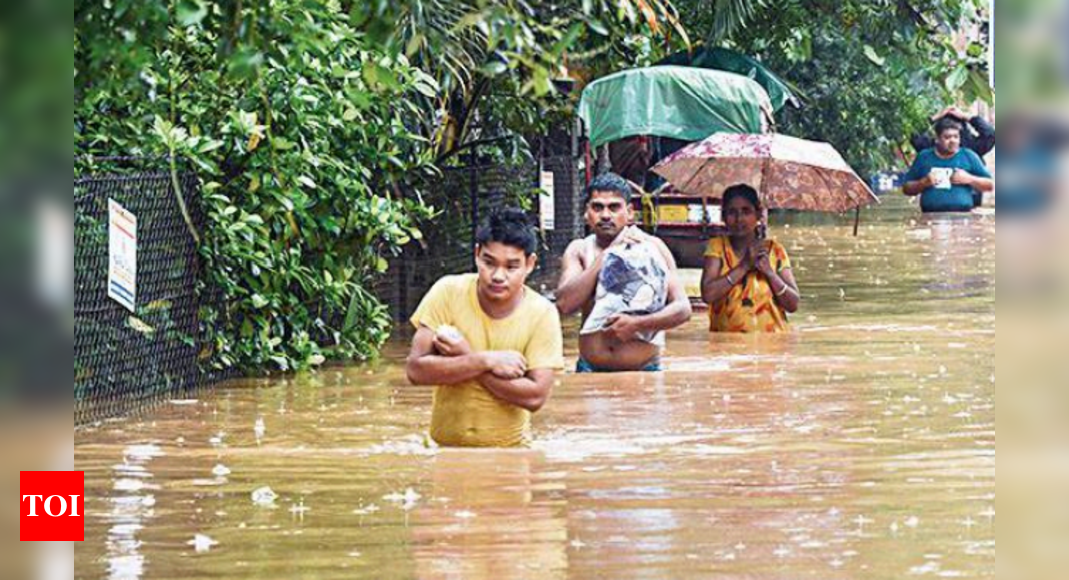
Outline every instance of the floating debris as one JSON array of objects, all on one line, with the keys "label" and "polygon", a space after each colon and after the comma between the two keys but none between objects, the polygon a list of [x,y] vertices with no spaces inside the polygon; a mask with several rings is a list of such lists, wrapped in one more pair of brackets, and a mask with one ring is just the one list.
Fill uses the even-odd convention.
[{"label": "floating debris", "polygon": [[154,444],[135,444],[125,448],[123,454],[124,458],[124,462],[133,463],[138,463],[146,461],[153,458],[165,456],[165,454],[159,446]]},{"label": "floating debris", "polygon": [[422,496],[410,487],[408,487],[403,494],[396,492],[387,495],[382,498],[383,500],[401,504],[401,509],[408,511],[415,507],[416,504]]},{"label": "floating debris", "polygon": [[940,565],[936,562],[928,562],[923,565],[911,567],[908,572],[912,575],[926,575],[940,572]]},{"label": "floating debris", "polygon": [[201,553],[209,551],[209,549],[215,546],[219,543],[205,534],[195,534],[193,539],[186,543],[188,545],[192,545],[196,553]]},{"label": "floating debris", "polygon": [[269,486],[265,486],[252,491],[251,498],[254,503],[261,506],[273,506],[275,501],[279,497]]},{"label": "floating debris", "polygon": [[216,464],[211,470],[212,474],[218,477],[224,477],[231,474],[231,470],[224,465],[220,464]]},{"label": "floating debris", "polygon": [[[381,444],[376,444],[371,446],[367,449],[367,453],[373,455],[386,454],[390,454],[410,456],[432,456],[438,453],[437,445],[430,441],[425,434],[423,435],[412,434],[397,440],[387,441]],[[357,414],[361,414],[358,410]]]},{"label": "floating debris", "polygon": [[380,511],[380,508],[374,504],[369,504],[371,505],[361,507],[355,510],[353,510],[353,514],[358,515],[368,515]]}]

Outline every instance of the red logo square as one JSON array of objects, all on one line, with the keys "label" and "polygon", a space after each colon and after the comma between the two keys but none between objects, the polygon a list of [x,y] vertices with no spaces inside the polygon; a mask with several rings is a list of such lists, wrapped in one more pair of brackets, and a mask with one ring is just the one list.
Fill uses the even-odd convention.
[{"label": "red logo square", "polygon": [[84,471],[20,471],[20,541],[84,541]]}]

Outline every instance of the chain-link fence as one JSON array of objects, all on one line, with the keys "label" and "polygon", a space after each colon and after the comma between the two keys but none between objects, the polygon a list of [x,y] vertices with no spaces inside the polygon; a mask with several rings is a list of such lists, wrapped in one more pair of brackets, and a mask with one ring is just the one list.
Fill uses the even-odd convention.
[{"label": "chain-link fence", "polygon": [[[93,160],[99,169],[74,179],[75,253],[75,311],[74,404],[76,425],[129,414],[168,398],[181,397],[207,381],[198,368],[199,331],[197,294],[198,264],[195,243],[178,204],[168,160],[122,159]],[[136,306],[133,312],[109,296],[109,200],[113,200],[135,216],[136,256],[136,290]],[[180,170],[176,179],[189,209],[193,227],[199,227],[203,220],[196,203],[197,181],[193,173]]]},{"label": "chain-link fence", "polygon": [[[534,161],[517,165],[471,162],[467,166],[447,169],[430,197],[441,201],[436,209],[441,210],[432,227],[424,227],[424,240],[409,245],[400,256],[390,261],[390,268],[377,285],[377,294],[388,305],[395,320],[406,320],[432,285],[444,275],[474,271],[473,248],[474,225],[482,222],[491,211],[509,205],[527,206],[533,223],[540,223],[541,172],[552,173],[553,193],[553,229],[543,229],[539,265],[527,284],[540,291],[547,291],[556,280],[561,256],[570,241],[584,234],[582,189],[584,185],[579,163],[579,144],[572,132],[560,131],[540,140],[539,154]],[[467,159],[478,159],[476,150]]]},{"label": "chain-link fence", "polygon": [[[75,244],[75,425],[136,413],[167,399],[180,398],[223,377],[206,375],[201,367],[202,352],[199,311],[212,297],[197,291],[200,273],[196,246],[177,199],[167,159],[94,159],[94,169],[74,179]],[[582,189],[577,142],[570,132],[560,132],[542,140],[536,160],[518,165],[479,162],[447,170],[433,192],[442,213],[424,228],[424,241],[407,246],[375,288],[397,321],[408,317],[433,283],[442,275],[473,271],[472,229],[495,208],[524,203],[535,222],[539,217],[540,179],[542,172],[552,173],[554,196],[552,229],[544,229],[540,265],[528,284],[543,292],[555,279],[562,253],[572,239],[582,235]],[[109,200],[113,200],[136,217],[136,306],[133,313],[109,296]],[[194,230],[205,223],[198,203],[196,175],[181,169],[176,178]]]}]

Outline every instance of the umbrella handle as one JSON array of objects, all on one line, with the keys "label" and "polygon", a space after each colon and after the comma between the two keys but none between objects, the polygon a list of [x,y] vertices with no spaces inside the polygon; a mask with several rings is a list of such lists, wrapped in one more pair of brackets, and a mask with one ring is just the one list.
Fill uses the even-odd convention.
[{"label": "umbrella handle", "polygon": [[702,237],[708,240],[709,216],[708,197],[701,197],[702,205]]},{"label": "umbrella handle", "polygon": [[860,221],[860,216],[861,206],[860,204],[856,207],[855,220],[854,224],[853,233],[854,237],[858,236]]},{"label": "umbrella handle", "polygon": [[589,186],[592,179],[591,156],[590,143],[588,138],[585,143],[584,149],[585,163],[585,186]]}]

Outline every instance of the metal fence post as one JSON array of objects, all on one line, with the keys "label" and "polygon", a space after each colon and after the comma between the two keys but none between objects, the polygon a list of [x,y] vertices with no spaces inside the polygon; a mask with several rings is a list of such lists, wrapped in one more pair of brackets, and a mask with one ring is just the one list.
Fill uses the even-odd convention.
[{"label": "metal fence post", "polygon": [[[473,144],[470,149],[469,156],[469,193],[471,206],[470,211],[471,226],[470,231],[472,246],[474,246],[478,224],[479,217],[478,198],[478,178],[476,165],[477,163],[477,145]],[[471,256],[473,270],[476,266],[474,252]]]}]

